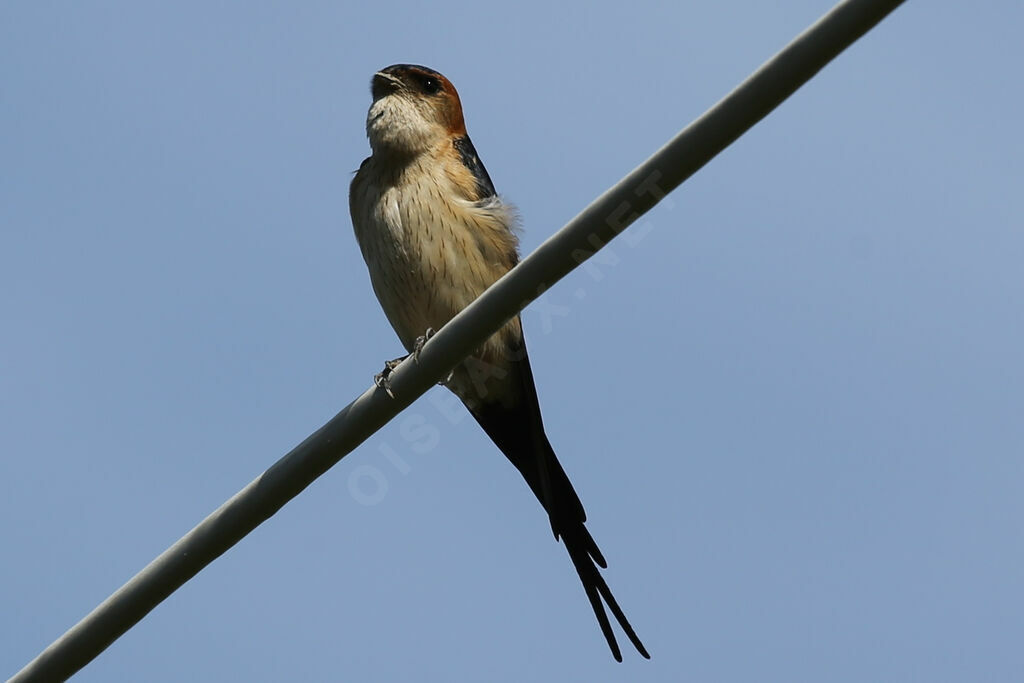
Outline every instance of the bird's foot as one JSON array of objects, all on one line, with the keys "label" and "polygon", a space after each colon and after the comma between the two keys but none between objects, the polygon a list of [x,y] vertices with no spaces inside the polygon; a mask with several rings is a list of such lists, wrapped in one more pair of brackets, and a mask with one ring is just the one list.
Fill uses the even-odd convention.
[{"label": "bird's foot", "polygon": [[[415,341],[412,354],[414,361],[418,362],[420,354],[427,341],[433,337],[436,333],[433,328],[428,327],[423,335],[418,337]],[[438,381],[438,385],[445,386],[451,381],[454,375],[454,367],[443,380]]]},{"label": "bird's foot", "polygon": [[405,356],[387,361],[386,360],[384,369],[379,373],[374,376],[374,384],[379,388],[385,391],[390,398],[395,398],[391,388],[389,378],[391,374],[408,356]]},{"label": "bird's foot", "polygon": [[423,335],[418,337],[415,341],[412,353],[414,361],[418,363],[420,354],[427,341],[434,336],[435,332],[432,328],[428,327]]}]

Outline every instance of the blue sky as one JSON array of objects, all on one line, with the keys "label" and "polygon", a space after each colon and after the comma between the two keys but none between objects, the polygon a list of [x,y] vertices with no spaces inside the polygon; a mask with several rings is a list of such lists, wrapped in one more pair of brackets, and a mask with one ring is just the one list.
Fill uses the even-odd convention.
[{"label": "blue sky", "polygon": [[[896,12],[612,245],[614,262],[575,272],[523,314],[549,436],[589,511],[590,528],[610,561],[606,577],[654,658],[612,661],[564,549],[553,541],[541,509],[513,469],[442,389],[436,388],[148,616],[79,675],[80,681],[297,680],[965,681],[1014,679],[1024,667],[1024,419],[1024,263],[1021,5],[911,2]],[[524,252],[532,249],[829,8],[830,2],[736,3],[436,4],[9,2],[0,6],[0,498],[0,672],[9,676],[206,515],[364,390],[383,361],[402,351],[374,298],[348,219],[347,183],[368,151],[363,126],[372,71],[395,62],[423,63],[444,72],[460,90],[470,133],[499,191],[521,208]]]}]

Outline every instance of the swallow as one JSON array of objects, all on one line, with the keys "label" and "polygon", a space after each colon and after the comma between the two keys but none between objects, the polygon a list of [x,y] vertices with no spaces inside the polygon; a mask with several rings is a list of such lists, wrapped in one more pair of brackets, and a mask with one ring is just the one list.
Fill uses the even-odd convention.
[{"label": "swallow", "polygon": [[[432,330],[438,330],[519,262],[516,209],[500,198],[466,130],[460,98],[450,81],[437,71],[418,65],[396,64],[374,74],[371,84],[372,101],[365,124],[372,153],[361,165],[350,186],[350,212],[357,242],[368,268],[372,287],[387,317],[407,352],[416,353]],[[645,658],[650,657],[598,570],[608,565],[587,527],[585,510],[546,436],[519,316],[510,320],[441,382],[457,395],[491,439],[518,470],[547,512],[554,535],[564,543],[615,660],[623,660],[606,611],[606,605],[638,652]]]}]

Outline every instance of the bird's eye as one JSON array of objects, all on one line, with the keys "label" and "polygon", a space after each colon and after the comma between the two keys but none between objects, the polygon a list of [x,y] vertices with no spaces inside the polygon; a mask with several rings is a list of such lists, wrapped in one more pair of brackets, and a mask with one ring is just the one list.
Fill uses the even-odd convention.
[{"label": "bird's eye", "polygon": [[439,80],[433,77],[424,77],[421,81],[421,85],[423,92],[429,95],[437,94],[441,89],[441,84]]}]

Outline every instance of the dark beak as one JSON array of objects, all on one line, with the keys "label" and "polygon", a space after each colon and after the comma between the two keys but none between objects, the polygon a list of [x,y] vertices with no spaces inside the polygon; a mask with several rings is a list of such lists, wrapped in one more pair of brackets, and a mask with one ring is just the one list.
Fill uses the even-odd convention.
[{"label": "dark beak", "polygon": [[373,77],[371,85],[371,93],[375,101],[398,90],[402,85],[400,80],[393,75],[383,72],[377,72]]}]

